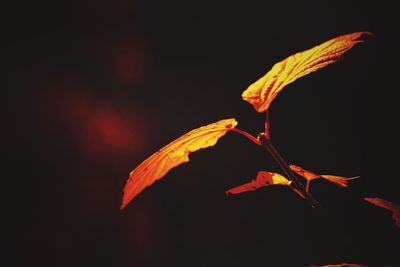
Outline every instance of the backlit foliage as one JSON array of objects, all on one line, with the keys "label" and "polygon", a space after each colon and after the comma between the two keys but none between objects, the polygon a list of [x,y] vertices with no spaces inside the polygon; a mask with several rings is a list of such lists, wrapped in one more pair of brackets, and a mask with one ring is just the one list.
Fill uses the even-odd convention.
[{"label": "backlit foliage", "polygon": [[[228,193],[235,193],[253,190],[263,186],[276,184],[287,185],[304,198],[314,207],[316,202],[308,192],[309,183],[312,179],[324,178],[342,187],[346,187],[349,179],[337,176],[314,174],[292,165],[293,169],[307,180],[306,189],[297,179],[282,157],[272,145],[269,133],[269,117],[267,113],[265,125],[264,134],[259,134],[258,139],[245,131],[235,128],[237,122],[233,119],[222,120],[191,131],[167,145],[147,159],[131,172],[125,186],[121,209],[122,209],[145,188],[151,185],[157,180],[165,176],[172,168],[189,161],[189,154],[200,149],[214,146],[220,138],[229,131],[234,131],[248,138],[256,144],[267,149],[281,167],[287,177],[275,173],[265,172],[259,172],[257,178],[251,182],[228,191]],[[258,112],[263,112],[267,111],[271,103],[279,92],[288,84],[301,77],[337,61],[342,55],[356,44],[363,41],[360,38],[369,32],[356,32],[332,39],[306,51],[297,53],[274,65],[268,73],[245,90],[242,95],[243,99],[251,103]]]},{"label": "backlit foliage", "polygon": [[359,176],[347,178],[338,176],[330,175],[322,175],[316,174],[310,171],[308,171],[298,166],[294,165],[289,165],[290,169],[295,172],[299,175],[306,179],[307,182],[306,187],[307,192],[309,189],[310,182],[315,179],[321,178],[329,181],[337,185],[338,186],[343,188],[348,186],[349,182],[350,181],[359,178]]},{"label": "backlit foliage", "polygon": [[272,102],[278,94],[285,86],[293,82],[297,79],[335,62],[346,52],[351,49],[354,45],[363,41],[360,39],[363,35],[371,33],[365,32],[355,32],[355,33],[344,35],[330,40],[303,52],[297,53],[277,63],[262,77],[254,83],[249,86],[242,94],[243,99],[253,105],[253,106],[257,112],[266,112]]},{"label": "backlit foliage", "polygon": [[228,194],[237,194],[250,191],[253,191],[261,187],[263,187],[273,185],[283,185],[288,186],[292,183],[287,178],[277,173],[263,171],[259,171],[257,174],[256,179],[254,179],[250,182],[236,187],[229,190],[225,192]]},{"label": "backlit foliage", "polygon": [[280,185],[287,186],[289,187],[302,197],[304,198],[304,195],[299,191],[293,187],[291,187],[290,186],[292,182],[282,175],[274,172],[259,171],[257,174],[256,179],[254,179],[250,182],[233,188],[226,191],[227,194],[237,194],[256,190],[262,187],[270,186],[275,185]]},{"label": "backlit foliage", "polygon": [[198,150],[214,146],[221,137],[234,128],[237,124],[236,119],[225,119],[196,129],[189,132],[178,138],[155,153],[133,170],[130,174],[124,189],[124,194],[121,209],[122,209],[136,196],[145,188],[153,184],[156,180],[160,179],[168,173],[172,168],[189,161],[189,154]]},{"label": "backlit foliage", "polygon": [[[236,194],[255,190],[262,187],[276,185],[288,186],[296,193],[309,202],[313,208],[319,203],[309,194],[309,186],[311,181],[319,178],[327,180],[342,188],[348,187],[350,181],[358,177],[347,178],[333,175],[322,175],[311,172],[295,165],[288,165],[272,144],[270,139],[269,108],[273,100],[284,87],[297,79],[337,61],[341,56],[352,48],[355,44],[365,41],[361,38],[371,33],[365,32],[355,32],[332,39],[310,49],[293,55],[273,65],[272,69],[245,90],[242,95],[243,99],[253,105],[257,112],[266,112],[265,128],[263,132],[258,134],[257,138],[245,131],[236,128],[237,124],[235,119],[225,119],[193,130],[173,141],[152,155],[133,170],[130,174],[125,186],[121,209],[146,188],[165,176],[172,168],[189,161],[189,154],[198,150],[214,146],[220,138],[230,131],[236,132],[249,139],[257,145],[266,149],[273,157],[282,169],[285,176],[277,173],[264,171],[258,172],[257,177],[248,183],[232,188],[225,193],[230,194]],[[393,218],[400,227],[400,208],[393,203],[379,198],[365,198],[365,200],[393,212]],[[296,177],[295,173],[305,179],[307,187]]]}]

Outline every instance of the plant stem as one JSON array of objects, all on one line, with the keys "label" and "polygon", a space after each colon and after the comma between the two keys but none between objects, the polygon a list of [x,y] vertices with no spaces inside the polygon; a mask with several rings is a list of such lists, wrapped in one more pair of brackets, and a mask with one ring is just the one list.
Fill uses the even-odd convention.
[{"label": "plant stem", "polygon": [[256,144],[260,146],[262,145],[261,141],[249,133],[245,131],[241,130],[237,128],[231,128],[230,130],[238,133],[244,136],[249,139]]},{"label": "plant stem", "polygon": [[265,138],[269,140],[270,140],[270,123],[269,114],[269,110],[268,110],[264,113],[266,114],[265,123],[265,131],[264,129],[265,134]]},{"label": "plant stem", "polygon": [[286,175],[288,179],[292,181],[292,189],[297,193],[303,196],[309,202],[311,206],[315,208],[318,206],[318,202],[308,193],[308,184],[306,189],[290,168],[286,162],[271,143],[270,132],[270,122],[269,109],[265,113],[265,127],[264,134],[259,134],[258,139],[263,147],[272,155],[275,160],[280,166]]},{"label": "plant stem", "polygon": [[[244,136],[249,139],[256,144],[265,148],[273,157],[282,169],[286,175],[288,179],[292,181],[291,185],[293,190],[303,196],[309,202],[311,206],[315,208],[318,206],[318,202],[306,191],[303,185],[291,170],[286,162],[278,152],[272,144],[270,140],[266,137],[264,133],[259,134],[257,138],[245,131],[241,130],[237,128],[233,128],[230,130],[240,134]],[[269,125],[269,120],[268,123],[266,121],[266,126]],[[268,129],[270,128],[265,128]]]},{"label": "plant stem", "polygon": [[288,179],[292,181],[292,186],[300,192],[310,204],[313,208],[317,207],[318,203],[306,190],[302,183],[299,180],[290,168],[286,162],[278,152],[272,144],[270,140],[266,138],[262,141],[262,143],[263,147],[272,155],[275,160],[280,166],[286,175]]}]

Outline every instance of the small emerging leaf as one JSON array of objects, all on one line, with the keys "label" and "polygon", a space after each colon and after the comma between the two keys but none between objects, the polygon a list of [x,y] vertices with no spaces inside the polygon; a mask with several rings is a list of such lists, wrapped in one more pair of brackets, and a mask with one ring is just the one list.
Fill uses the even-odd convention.
[{"label": "small emerging leaf", "polygon": [[331,175],[319,175],[295,165],[289,165],[290,169],[297,173],[299,175],[303,177],[307,180],[306,191],[308,192],[310,182],[314,179],[321,178],[325,179],[335,184],[340,187],[344,188],[348,186],[349,181],[355,179],[359,178],[361,176],[351,177],[349,178]]},{"label": "small emerging leaf", "polygon": [[392,216],[398,228],[399,226],[400,228],[400,206],[397,205],[387,200],[382,199],[378,198],[367,198],[366,196],[365,200],[377,206],[388,210],[392,212],[393,214]]},{"label": "small emerging leaf", "polygon": [[310,171],[308,171],[296,165],[291,164],[290,166],[289,166],[291,170],[295,172],[309,181],[318,178],[320,178],[320,175],[314,173]]},{"label": "small emerging leaf", "polygon": [[228,194],[237,194],[245,192],[257,190],[259,188],[272,185],[289,185],[292,183],[288,179],[281,175],[273,172],[260,171],[257,173],[257,177],[250,182],[233,188],[225,192]]},{"label": "small emerging leaf", "polygon": [[247,88],[242,94],[242,99],[253,105],[253,106],[257,112],[265,112],[278,94],[285,86],[293,82],[297,79],[337,61],[343,54],[349,50],[356,44],[364,41],[359,38],[365,34],[371,35],[367,32],[356,32],[349,34],[340,36],[325,42],[308,50],[297,53],[275,64],[269,72],[268,72],[261,78]]},{"label": "small emerging leaf", "polygon": [[285,177],[277,173],[272,172],[260,171],[257,173],[257,177],[250,182],[236,187],[226,191],[226,194],[237,194],[245,192],[252,191],[259,189],[259,188],[274,185],[281,185],[288,186],[295,192],[303,198],[305,199],[305,195],[295,188],[291,186],[292,181],[289,180]]},{"label": "small emerging leaf", "polygon": [[234,128],[237,124],[236,120],[232,118],[219,121],[193,130],[170,143],[151,156],[134,169],[130,174],[125,186],[121,209],[122,209],[145,188],[151,185],[157,180],[165,176],[172,168],[189,161],[189,154],[201,149],[214,146],[221,137]]}]

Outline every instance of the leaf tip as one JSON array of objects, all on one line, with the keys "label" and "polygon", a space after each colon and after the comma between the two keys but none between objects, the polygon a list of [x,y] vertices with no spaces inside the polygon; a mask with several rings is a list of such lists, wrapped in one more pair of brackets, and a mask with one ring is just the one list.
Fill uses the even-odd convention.
[{"label": "leaf tip", "polygon": [[231,123],[227,124],[225,127],[229,129],[234,128],[238,125],[238,123],[236,119],[234,118],[229,119],[231,120]]},{"label": "leaf tip", "polygon": [[125,208],[131,200],[132,199],[127,199],[126,194],[125,196],[125,192],[120,206],[120,210],[126,209]]},{"label": "leaf tip", "polygon": [[370,37],[374,37],[374,33],[369,31],[365,31],[361,32],[361,33]]}]

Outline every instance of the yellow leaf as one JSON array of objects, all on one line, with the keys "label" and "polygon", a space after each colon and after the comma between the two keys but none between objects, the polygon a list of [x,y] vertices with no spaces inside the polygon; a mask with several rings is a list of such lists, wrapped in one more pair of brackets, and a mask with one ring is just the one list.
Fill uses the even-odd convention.
[{"label": "yellow leaf", "polygon": [[[260,171],[257,174],[256,179],[254,179],[250,182],[233,188],[226,191],[226,194],[237,194],[245,192],[252,191],[259,189],[259,188],[274,185],[281,185],[290,186],[291,182],[290,180],[289,180],[285,177],[277,173],[272,172]],[[291,187],[294,191],[304,198],[304,196],[298,191]]]},{"label": "yellow leaf", "polygon": [[337,61],[342,55],[356,44],[364,41],[359,38],[365,34],[371,35],[369,32],[356,32],[332,39],[310,49],[302,52],[297,53],[275,64],[269,72],[268,72],[261,78],[247,88],[242,94],[243,99],[253,105],[253,106],[257,112],[265,112],[278,94],[285,86],[293,82],[297,79]]},{"label": "yellow leaf", "polygon": [[170,143],[151,156],[143,162],[131,172],[125,186],[121,209],[122,209],[145,188],[153,184],[156,180],[160,179],[168,173],[172,168],[189,161],[189,154],[201,149],[214,146],[221,137],[234,128],[237,124],[236,120],[232,118],[219,121],[193,130]]},{"label": "yellow leaf", "polygon": [[378,198],[367,198],[366,196],[365,200],[377,206],[388,210],[392,212],[393,214],[392,216],[398,228],[399,226],[400,228],[400,206],[397,205],[387,200],[382,199]]}]

